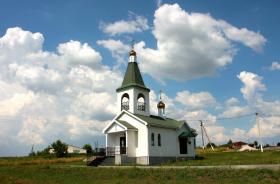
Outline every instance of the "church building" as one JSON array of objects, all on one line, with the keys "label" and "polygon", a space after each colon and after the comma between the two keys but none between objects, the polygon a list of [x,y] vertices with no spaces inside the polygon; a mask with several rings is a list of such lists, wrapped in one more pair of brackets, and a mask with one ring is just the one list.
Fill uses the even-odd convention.
[{"label": "church building", "polygon": [[143,165],[148,165],[161,163],[172,159],[193,158],[195,157],[195,138],[197,135],[196,131],[190,127],[186,121],[177,120],[166,117],[165,112],[166,107],[160,96],[160,100],[157,105],[158,111],[158,115],[151,115],[150,110],[149,95],[150,89],[146,87],[141,75],[137,62],[137,55],[133,48],[132,49],[129,54],[129,61],[125,75],[121,86],[116,90],[117,94],[117,103],[119,112],[115,118],[104,128],[103,132],[106,136],[106,155],[109,157],[115,157],[115,164],[120,165],[128,161]]}]

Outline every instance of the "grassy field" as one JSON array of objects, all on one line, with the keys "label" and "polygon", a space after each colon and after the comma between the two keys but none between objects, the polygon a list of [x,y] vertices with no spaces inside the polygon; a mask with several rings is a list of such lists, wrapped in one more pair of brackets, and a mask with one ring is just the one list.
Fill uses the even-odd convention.
[{"label": "grassy field", "polygon": [[0,167],[0,183],[10,183],[33,184],[33,183],[44,184],[53,183],[51,184],[60,183],[64,184],[73,183],[79,184],[96,183],[108,184],[111,183],[119,184],[124,183],[146,184],[165,183],[190,183],[194,184],[198,183],[203,184],[219,183],[236,184],[244,183],[265,184],[269,183],[274,184],[279,184],[280,180],[280,171],[262,170],[229,170],[207,169],[200,170],[194,169],[181,169],[177,170],[167,169],[139,169],[135,168],[129,169],[110,169],[89,167],[81,168],[70,168],[64,167],[62,168],[50,166],[30,165],[28,166],[18,166]]},{"label": "grassy field", "polygon": [[[117,183],[137,183],[190,183],[194,184],[199,183],[205,184],[218,183],[236,184],[245,183],[253,183],[255,184],[270,183],[280,184],[280,171],[276,171],[260,169],[252,170],[216,169],[148,169],[130,168],[132,169],[118,168],[115,169],[111,168],[81,167],[78,165],[86,165],[81,161],[86,157],[82,156],[83,157],[55,158],[29,157],[11,158],[0,158],[0,183],[34,184],[37,183],[60,183],[64,184],[73,183],[79,184],[96,183]],[[245,164],[280,164],[280,152],[266,152],[262,153],[258,152],[246,152],[242,153],[232,152],[220,152],[202,151],[198,150],[200,160],[192,160],[168,163],[171,165],[212,165]]]},{"label": "grassy field", "polygon": [[173,162],[166,163],[165,165],[241,165],[262,164],[280,164],[280,151],[266,151],[262,153],[258,151],[248,152],[225,152],[208,150],[202,151],[203,150],[198,150],[197,158],[196,160],[192,160]]},{"label": "grassy field", "polygon": [[41,165],[60,164],[70,164],[68,163],[75,164],[84,164],[83,161],[86,157],[87,156],[77,156],[73,157],[62,158],[48,157],[10,157],[0,158],[0,167],[3,166],[17,166],[34,165]]}]

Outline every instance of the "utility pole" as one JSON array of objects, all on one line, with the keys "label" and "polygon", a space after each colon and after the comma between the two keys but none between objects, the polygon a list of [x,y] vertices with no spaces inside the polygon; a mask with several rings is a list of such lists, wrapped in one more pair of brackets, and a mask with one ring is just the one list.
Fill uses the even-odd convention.
[{"label": "utility pole", "polygon": [[203,127],[205,134],[208,139],[208,141],[210,145],[212,150],[214,151],[214,149],[211,142],[209,137],[204,126]]},{"label": "utility pole", "polygon": [[202,142],[202,148],[204,149],[205,148],[204,144],[204,140],[203,129],[203,123],[204,122],[200,121],[201,130]]},{"label": "utility pole", "polygon": [[262,143],[261,130],[259,120],[259,113],[255,113],[256,117],[256,121],[258,129],[258,132],[261,149],[261,152],[263,152],[263,147]]},{"label": "utility pole", "polygon": [[210,145],[212,150],[214,151],[214,149],[210,140],[210,138],[207,133],[202,121],[201,119],[200,123],[201,121],[201,126],[202,132],[201,130],[202,134],[203,146],[204,148],[204,142],[203,138],[204,140],[203,135],[203,131],[204,131]]}]

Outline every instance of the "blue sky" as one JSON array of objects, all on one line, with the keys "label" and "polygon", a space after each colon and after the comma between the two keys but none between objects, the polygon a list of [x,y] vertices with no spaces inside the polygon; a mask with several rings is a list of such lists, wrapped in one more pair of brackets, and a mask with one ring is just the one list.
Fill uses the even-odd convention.
[{"label": "blue sky", "polygon": [[[151,90],[152,113],[156,113],[155,106],[159,89],[163,90],[166,103],[168,116],[179,119],[207,119],[206,126],[214,142],[221,144],[231,139],[249,141],[258,140],[254,116],[230,120],[216,120],[225,117],[236,117],[257,112],[267,115],[261,118],[264,141],[266,143],[280,142],[280,100],[280,89],[278,83],[280,69],[279,52],[280,41],[278,21],[280,17],[278,1],[196,1],[93,1],[24,1],[2,0],[0,10],[0,62],[1,66],[0,83],[0,124],[0,138],[6,141],[0,141],[0,145],[6,149],[0,149],[0,155],[19,155],[28,153],[33,142],[37,150],[42,148],[59,138],[70,144],[82,145],[88,143],[94,145],[94,140],[104,144],[104,138],[100,131],[116,114],[116,97],[115,90],[120,84],[126,67],[131,39],[134,39],[140,67],[146,84]],[[191,125],[199,131],[198,122],[190,122]],[[17,149],[12,149],[11,144],[17,145]],[[201,140],[198,135],[198,145]]]}]

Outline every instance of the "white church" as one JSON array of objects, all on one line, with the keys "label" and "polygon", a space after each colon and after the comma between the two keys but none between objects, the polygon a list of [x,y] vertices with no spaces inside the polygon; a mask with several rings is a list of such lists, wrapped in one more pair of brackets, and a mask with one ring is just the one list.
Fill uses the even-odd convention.
[{"label": "white church", "polygon": [[143,80],[138,66],[136,53],[132,47],[132,49],[129,54],[129,62],[127,68],[121,87],[116,89],[117,95],[117,101],[119,112],[117,116],[104,128],[103,132],[106,136],[106,155],[109,156],[115,157],[115,164],[120,165],[128,161],[143,165],[157,164],[171,159],[194,158],[195,156],[195,138],[197,135],[196,131],[190,127],[186,121],[180,121],[166,117],[165,112],[165,105],[160,96],[160,100],[157,106],[158,110],[158,115],[156,116],[150,114],[150,110],[149,95],[150,89],[146,87]]}]

